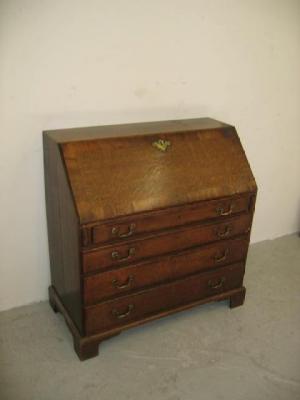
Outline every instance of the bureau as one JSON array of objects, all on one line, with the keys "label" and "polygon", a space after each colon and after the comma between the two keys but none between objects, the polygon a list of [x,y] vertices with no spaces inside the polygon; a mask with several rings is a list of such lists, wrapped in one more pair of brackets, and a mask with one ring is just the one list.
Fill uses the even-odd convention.
[{"label": "bureau", "polygon": [[99,342],[131,327],[208,302],[228,299],[231,308],[243,304],[245,293],[243,282],[248,247],[257,190],[256,184],[236,131],[234,127],[208,118],[68,129],[44,132],[44,169],[51,279],[49,290],[49,300],[53,310],[61,312],[73,336],[74,348],[81,360],[97,356]]}]

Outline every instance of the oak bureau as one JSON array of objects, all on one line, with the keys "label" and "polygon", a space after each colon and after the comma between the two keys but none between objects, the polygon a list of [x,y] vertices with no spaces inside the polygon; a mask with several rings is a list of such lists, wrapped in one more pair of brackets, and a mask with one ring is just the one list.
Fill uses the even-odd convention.
[{"label": "oak bureau", "polygon": [[234,127],[208,118],[68,129],[44,132],[44,161],[47,219],[52,284],[49,289],[49,299],[53,310],[62,313],[73,336],[75,350],[81,360],[96,356],[100,342],[126,329],[203,303],[228,299],[231,308],[243,304],[245,293],[243,282],[248,247],[257,190],[256,184],[236,131]]}]

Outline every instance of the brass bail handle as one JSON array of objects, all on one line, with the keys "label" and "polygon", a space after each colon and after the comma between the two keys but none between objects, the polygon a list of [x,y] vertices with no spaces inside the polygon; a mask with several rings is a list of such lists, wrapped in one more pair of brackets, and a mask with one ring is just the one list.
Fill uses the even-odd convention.
[{"label": "brass bail handle", "polygon": [[118,319],[122,319],[130,315],[130,314],[133,310],[134,309],[134,305],[133,304],[129,304],[126,311],[124,313],[120,313],[117,309],[113,309],[112,312],[113,316],[114,316]]},{"label": "brass bail handle", "polygon": [[232,202],[226,211],[225,208],[221,206],[220,205],[217,209],[216,207],[216,213],[217,211],[218,215],[223,216],[227,216],[232,214],[234,208],[234,204]]},{"label": "brass bail handle", "polygon": [[118,251],[116,251],[116,250],[111,253],[111,256],[113,260],[122,261],[128,260],[129,259],[133,256],[135,255],[135,251],[136,251],[134,247],[132,247],[128,249],[127,255],[126,255],[122,257]]},{"label": "brass bail handle", "polygon": [[116,288],[122,290],[120,289],[125,289],[130,287],[133,283],[134,281],[134,277],[131,275],[129,275],[127,281],[122,284],[119,283],[117,279],[113,279],[112,281],[112,285]]},{"label": "brass bail handle", "polygon": [[221,288],[224,284],[226,279],[227,278],[223,277],[219,280],[219,282],[214,284],[212,280],[209,280],[208,285],[211,289],[216,289]]},{"label": "brass bail handle", "polygon": [[135,223],[131,223],[128,228],[128,231],[124,233],[120,233],[119,230],[121,228],[117,227],[113,227],[112,229],[112,233],[114,236],[118,236],[120,238],[124,238],[132,236],[135,231],[136,227],[136,225]]},{"label": "brass bail handle", "polygon": [[229,253],[229,249],[227,247],[223,252],[223,254],[221,255],[215,255],[214,258],[215,262],[218,263],[226,260]]},{"label": "brass bail handle", "polygon": [[216,233],[219,238],[223,238],[228,236],[231,232],[231,227],[230,225],[226,225],[223,231],[217,229],[216,232]]}]

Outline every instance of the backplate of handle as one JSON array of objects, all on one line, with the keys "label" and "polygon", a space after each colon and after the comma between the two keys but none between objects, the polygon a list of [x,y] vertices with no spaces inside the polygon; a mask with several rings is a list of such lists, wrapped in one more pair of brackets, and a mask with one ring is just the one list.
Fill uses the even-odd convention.
[{"label": "backplate of handle", "polygon": [[124,289],[128,288],[132,285],[134,281],[134,277],[131,275],[129,275],[127,281],[122,284],[119,283],[117,279],[113,279],[112,281],[112,285],[116,288],[121,290]]},{"label": "backplate of handle", "polygon": [[118,236],[120,238],[124,238],[132,236],[135,230],[136,226],[136,224],[135,223],[131,223],[128,228],[128,231],[124,233],[120,233],[119,230],[121,228],[117,227],[113,227],[112,229],[112,233],[114,236]]},{"label": "backplate of handle", "polygon": [[218,289],[222,287],[225,282],[225,277],[221,277],[223,278],[220,278],[219,282],[215,283],[214,284],[212,280],[209,280],[208,282],[208,286],[212,289]]},{"label": "backplate of handle", "polygon": [[113,309],[112,312],[113,316],[114,316],[118,319],[122,319],[130,315],[130,314],[134,308],[134,306],[133,304],[129,304],[126,311],[124,313],[120,313],[117,309]]},{"label": "backplate of handle", "polygon": [[130,259],[135,253],[135,248],[133,247],[128,249],[127,255],[123,256],[117,251],[113,251],[111,254],[112,259],[115,260],[120,261],[124,261]]}]

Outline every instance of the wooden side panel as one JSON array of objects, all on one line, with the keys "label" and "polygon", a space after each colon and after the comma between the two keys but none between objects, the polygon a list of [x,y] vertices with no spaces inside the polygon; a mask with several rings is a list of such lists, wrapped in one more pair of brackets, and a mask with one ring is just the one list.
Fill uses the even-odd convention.
[{"label": "wooden side panel", "polygon": [[81,333],[83,332],[82,309],[80,271],[79,242],[79,230],[78,219],[72,196],[65,171],[59,147],[48,135],[44,134],[44,161],[45,183],[49,249],[51,272],[51,278],[52,284],[55,288],[70,316]]}]

